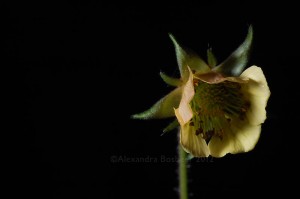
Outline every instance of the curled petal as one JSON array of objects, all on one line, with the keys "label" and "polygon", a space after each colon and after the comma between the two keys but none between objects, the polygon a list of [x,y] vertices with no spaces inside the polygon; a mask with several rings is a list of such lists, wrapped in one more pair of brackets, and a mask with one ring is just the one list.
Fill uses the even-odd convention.
[{"label": "curled petal", "polygon": [[193,83],[193,75],[190,69],[189,70],[190,74],[189,75],[188,81],[186,83],[183,87],[182,96],[179,106],[176,110],[175,108],[175,114],[181,126],[185,125],[188,121],[189,122],[192,117],[193,117],[193,113],[191,108],[189,104],[193,98],[195,93]]},{"label": "curled petal", "polygon": [[183,148],[187,153],[191,153],[194,157],[208,157],[210,153],[209,150],[209,149],[204,139],[199,135],[198,136],[196,135],[194,127],[193,127],[188,124],[181,126],[180,135],[180,142]]},{"label": "curled petal", "polygon": [[265,108],[267,104],[267,102],[270,96],[270,91],[265,77],[260,67],[254,66],[252,66],[247,69],[241,74],[241,77],[248,78],[249,80],[248,84],[243,84],[242,86],[242,90],[244,94],[245,94],[247,99],[249,99],[251,105],[248,111],[247,112],[247,117],[249,121],[252,125],[259,125],[263,123],[265,121],[266,117],[266,112]]},{"label": "curled petal", "polygon": [[153,119],[166,118],[174,116],[174,107],[178,107],[182,94],[182,87],[178,87],[170,93],[161,99],[149,109],[141,113],[133,115],[132,118],[135,119]]}]

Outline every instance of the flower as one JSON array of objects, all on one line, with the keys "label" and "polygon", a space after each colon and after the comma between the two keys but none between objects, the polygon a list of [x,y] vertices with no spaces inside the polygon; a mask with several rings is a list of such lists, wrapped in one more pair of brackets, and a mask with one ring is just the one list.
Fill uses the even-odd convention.
[{"label": "flower", "polygon": [[143,113],[134,115],[133,118],[145,119],[170,117],[175,115],[177,119],[164,130],[169,131],[180,124],[180,142],[185,151],[196,157],[206,157],[210,155],[214,157],[222,157],[228,153],[234,154],[244,152],[248,152],[254,148],[259,138],[261,131],[261,124],[266,120],[266,107],[270,92],[266,79],[261,68],[256,66],[252,66],[243,71],[247,63],[251,46],[253,35],[252,27],[250,26],[246,40],[222,63],[217,65],[215,58],[210,49],[208,52],[208,65],[197,55],[191,51],[187,51],[180,46],[172,35],[170,35],[175,47],[181,78],[179,79],[171,78],[161,72],[162,79],[167,83],[177,87],[176,89],[156,103],[153,107]]},{"label": "flower", "polygon": [[223,77],[218,73],[204,74],[205,78],[202,78],[202,75],[195,75],[190,71],[189,79],[185,84],[183,88],[183,94],[179,106],[174,112],[181,126],[180,137],[181,144],[186,151],[197,157],[206,157],[209,155],[216,157],[221,157],[228,153],[232,154],[249,151],[253,149],[257,142],[261,131],[261,124],[266,120],[266,113],[265,109],[270,93],[266,80],[261,68],[255,66],[251,66],[238,77]]}]

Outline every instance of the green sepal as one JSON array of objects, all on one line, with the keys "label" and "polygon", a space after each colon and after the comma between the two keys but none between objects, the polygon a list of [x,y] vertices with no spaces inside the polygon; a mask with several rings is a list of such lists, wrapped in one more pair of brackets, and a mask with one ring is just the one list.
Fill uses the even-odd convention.
[{"label": "green sepal", "polygon": [[192,160],[194,157],[191,153],[188,153],[186,158],[187,160],[188,161]]},{"label": "green sepal", "polygon": [[175,116],[174,109],[178,107],[181,99],[182,93],[182,87],[178,87],[180,88],[177,88],[161,99],[156,103],[149,109],[141,113],[130,116],[134,119],[158,119],[171,117]]},{"label": "green sepal", "polygon": [[239,76],[243,71],[248,61],[252,44],[253,38],[253,29],[251,25],[248,30],[248,32],[247,36],[245,40],[224,62],[223,61],[220,65],[213,69],[215,71],[223,74],[227,76]]},{"label": "green sepal", "polygon": [[166,84],[170,85],[171,86],[177,87],[181,85],[182,85],[182,81],[179,79],[171,77],[162,72],[160,72],[160,76]]},{"label": "green sepal", "polygon": [[163,129],[163,132],[161,136],[168,132],[172,131],[173,130],[179,126],[180,125],[177,119],[176,119],[170,123],[167,127]]},{"label": "green sepal", "polygon": [[216,58],[212,52],[212,50],[210,47],[207,51],[207,54],[208,64],[210,68],[214,68],[217,64],[217,62]]},{"label": "green sepal", "polygon": [[168,34],[171,39],[173,43],[175,48],[178,65],[181,77],[182,77],[183,81],[187,80],[189,75],[189,72],[187,66],[188,66],[193,70],[198,73],[204,73],[209,71],[210,69],[208,65],[194,52],[191,50],[185,49],[179,45],[175,38],[172,34]]}]

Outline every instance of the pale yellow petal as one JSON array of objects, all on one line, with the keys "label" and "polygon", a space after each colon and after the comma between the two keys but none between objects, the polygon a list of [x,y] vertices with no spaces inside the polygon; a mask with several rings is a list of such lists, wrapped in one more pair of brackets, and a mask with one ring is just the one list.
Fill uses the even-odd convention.
[{"label": "pale yellow petal", "polygon": [[257,126],[250,125],[248,121],[244,121],[243,124],[232,124],[231,128],[224,131],[224,134],[222,139],[216,136],[213,136],[208,145],[210,152],[213,157],[222,157],[228,153],[234,154],[238,153],[247,152],[253,149],[255,146],[260,136],[261,129],[261,125],[255,125]]},{"label": "pale yellow petal", "polygon": [[244,152],[248,152],[254,148],[260,136],[261,130],[261,124],[265,121],[266,117],[266,110],[265,110],[270,93],[265,76],[260,68],[256,66],[252,66],[246,70],[241,74],[241,78],[248,79],[247,83],[241,84],[243,94],[245,98],[249,100],[250,106],[246,113],[246,117],[242,120],[237,118],[232,120],[229,126],[224,131],[223,140],[216,136],[212,137],[208,145],[212,156],[217,157],[221,157],[229,153],[234,154]]},{"label": "pale yellow petal", "polygon": [[261,124],[265,121],[266,117],[266,112],[265,108],[267,104],[267,102],[270,96],[270,91],[265,77],[261,68],[256,66],[252,66],[243,72],[241,75],[242,78],[249,78],[249,79],[248,83],[244,84],[242,84],[242,91],[245,96],[250,102],[250,107],[246,114],[247,117],[249,121],[252,125],[257,125]]},{"label": "pale yellow petal", "polygon": [[210,153],[207,145],[205,141],[200,135],[196,136],[194,127],[190,126],[188,125],[190,124],[185,124],[187,125],[181,126],[180,135],[180,142],[183,148],[187,153],[191,153],[194,157],[208,157]]},{"label": "pale yellow petal", "polygon": [[193,75],[190,69],[189,70],[190,73],[188,81],[186,83],[183,88],[182,96],[178,109],[175,109],[175,114],[181,126],[182,126],[188,122],[193,117],[193,113],[191,108],[189,104],[193,98],[195,93],[193,83]]}]

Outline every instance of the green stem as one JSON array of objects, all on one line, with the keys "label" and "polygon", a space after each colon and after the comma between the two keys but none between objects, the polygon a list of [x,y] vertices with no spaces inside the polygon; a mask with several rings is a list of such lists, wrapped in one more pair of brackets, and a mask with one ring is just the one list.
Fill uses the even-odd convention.
[{"label": "green stem", "polygon": [[180,199],[188,199],[188,188],[187,171],[187,154],[183,149],[179,142],[178,146],[179,162],[179,189]]}]

